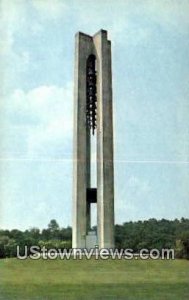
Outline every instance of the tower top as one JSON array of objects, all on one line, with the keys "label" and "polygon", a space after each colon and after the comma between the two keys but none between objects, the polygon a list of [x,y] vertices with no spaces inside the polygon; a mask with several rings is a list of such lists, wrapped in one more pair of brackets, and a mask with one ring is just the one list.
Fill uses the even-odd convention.
[{"label": "tower top", "polygon": [[87,37],[92,38],[97,35],[101,34],[107,37],[108,33],[107,30],[101,29],[92,36],[89,35],[80,31],[78,31],[75,35],[75,36],[82,35]]}]

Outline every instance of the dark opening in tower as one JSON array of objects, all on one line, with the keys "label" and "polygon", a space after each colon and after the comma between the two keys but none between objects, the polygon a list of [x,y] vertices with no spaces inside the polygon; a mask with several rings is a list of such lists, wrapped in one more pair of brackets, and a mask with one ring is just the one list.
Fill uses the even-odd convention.
[{"label": "dark opening in tower", "polygon": [[97,136],[96,132],[97,124],[97,78],[96,58],[95,55],[91,54],[88,58],[86,64],[86,117],[87,139],[87,183],[88,181],[87,188],[87,210],[88,222],[87,229],[90,230],[93,226],[97,226],[97,211],[96,207],[97,203],[97,151]]},{"label": "dark opening in tower", "polygon": [[97,94],[96,83],[96,59],[95,55],[91,54],[88,58],[87,60],[86,77],[86,94],[87,92],[86,99],[86,116],[87,126],[92,130],[93,136],[97,125],[96,121],[97,107],[97,99],[96,92]]}]

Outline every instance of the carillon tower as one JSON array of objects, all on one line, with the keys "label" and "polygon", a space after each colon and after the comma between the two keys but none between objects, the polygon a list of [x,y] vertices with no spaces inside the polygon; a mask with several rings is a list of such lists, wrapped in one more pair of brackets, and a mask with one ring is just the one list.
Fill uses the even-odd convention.
[{"label": "carillon tower", "polygon": [[[112,90],[111,51],[111,43],[107,38],[107,31],[101,30],[93,36],[88,35],[80,32],[76,34],[75,47],[75,67],[74,90],[74,154],[73,185],[73,229],[72,248],[94,248],[96,244],[101,248],[114,248],[114,178],[113,153]],[[91,230],[91,211],[92,203],[97,204],[97,231]],[[96,169],[95,174],[92,174],[92,169],[91,165],[92,155],[96,157]],[[95,138],[96,140],[96,149],[92,149],[90,141]],[[96,178],[96,186],[92,186],[91,181],[92,176]]]}]

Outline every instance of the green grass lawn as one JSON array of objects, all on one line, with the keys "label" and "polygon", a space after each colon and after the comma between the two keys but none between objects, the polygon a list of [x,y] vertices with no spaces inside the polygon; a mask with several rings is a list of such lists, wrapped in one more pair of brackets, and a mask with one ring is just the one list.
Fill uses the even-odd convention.
[{"label": "green grass lawn", "polygon": [[23,261],[16,259],[2,259],[0,262],[0,299],[6,300],[13,299],[25,300],[30,299],[56,299],[69,300],[76,299],[78,300],[103,299],[148,300],[182,300],[189,299],[189,261],[183,260],[152,260],[130,260],[83,260],[37,260],[35,261],[30,259]]}]

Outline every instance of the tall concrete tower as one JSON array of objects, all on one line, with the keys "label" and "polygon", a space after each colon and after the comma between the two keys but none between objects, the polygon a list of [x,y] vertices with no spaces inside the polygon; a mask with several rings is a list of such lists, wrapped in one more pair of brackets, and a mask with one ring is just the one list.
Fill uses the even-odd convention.
[{"label": "tall concrete tower", "polygon": [[[107,38],[107,31],[101,30],[92,36],[80,32],[76,34],[75,41],[75,65],[74,100],[74,154],[73,185],[73,229],[72,248],[94,248],[96,244],[100,248],[114,248],[114,178],[113,155],[112,89],[111,54],[111,43]],[[91,211],[92,203],[96,203],[97,207],[97,232],[91,231]],[[91,186],[91,160],[92,154],[96,156],[96,186]],[[91,139],[95,137],[96,141],[96,149],[91,154]]]}]

